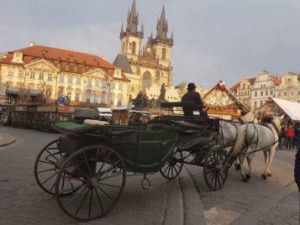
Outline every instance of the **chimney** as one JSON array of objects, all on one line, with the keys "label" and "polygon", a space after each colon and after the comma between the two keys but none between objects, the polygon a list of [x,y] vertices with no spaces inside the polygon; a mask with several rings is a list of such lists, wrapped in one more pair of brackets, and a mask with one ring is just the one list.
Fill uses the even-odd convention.
[{"label": "chimney", "polygon": [[29,44],[29,47],[31,47],[35,45],[35,44],[32,40]]}]

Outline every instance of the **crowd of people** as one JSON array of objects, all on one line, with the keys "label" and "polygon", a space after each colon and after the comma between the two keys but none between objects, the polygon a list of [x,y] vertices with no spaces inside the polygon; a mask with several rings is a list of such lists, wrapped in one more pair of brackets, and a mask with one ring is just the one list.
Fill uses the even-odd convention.
[{"label": "crowd of people", "polygon": [[296,148],[298,148],[300,143],[299,144],[296,138],[296,135],[294,126],[291,124],[290,124],[286,127],[282,127],[280,132],[279,135],[279,144],[278,146],[280,150],[288,150]]}]

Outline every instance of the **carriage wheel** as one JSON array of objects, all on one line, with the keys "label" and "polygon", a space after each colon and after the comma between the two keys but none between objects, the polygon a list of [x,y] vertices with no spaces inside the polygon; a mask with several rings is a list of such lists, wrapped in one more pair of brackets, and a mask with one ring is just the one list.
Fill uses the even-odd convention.
[{"label": "carriage wheel", "polygon": [[203,173],[207,186],[212,190],[219,190],[222,188],[226,181],[228,174],[228,168],[225,164],[226,158],[226,152],[221,148],[211,148],[207,153],[204,160]]},{"label": "carriage wheel", "polygon": [[[34,172],[35,178],[39,186],[46,192],[53,195],[55,194],[55,188],[57,175],[65,157],[65,153],[61,152],[58,148],[58,139],[51,142],[43,148],[37,157],[35,163],[34,168]],[[72,178],[73,177],[65,173],[64,178],[64,186],[68,187],[62,195],[67,195],[72,193],[78,189],[82,185],[82,181],[77,181]]]},{"label": "carriage wheel", "polygon": [[180,173],[183,167],[183,155],[181,151],[174,151],[172,155],[168,158],[162,167],[161,166],[160,172],[163,177],[170,180],[175,179]]},{"label": "carriage wheel", "polygon": [[[75,219],[82,221],[86,221],[95,219],[101,217],[110,211],[114,206],[118,200],[125,186],[126,180],[126,167],[120,155],[110,148],[102,145],[94,145],[81,148],[70,156],[64,163],[57,177],[57,184],[55,190],[58,203],[60,207],[66,214]],[[60,192],[64,192],[63,178],[64,174],[70,174],[76,179],[82,181],[83,185],[75,192],[71,195],[65,196],[61,196]]]}]

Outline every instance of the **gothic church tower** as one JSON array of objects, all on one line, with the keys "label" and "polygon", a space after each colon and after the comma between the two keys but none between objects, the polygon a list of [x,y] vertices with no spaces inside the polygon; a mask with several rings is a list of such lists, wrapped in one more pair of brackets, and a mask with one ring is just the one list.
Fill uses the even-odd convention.
[{"label": "gothic church tower", "polygon": [[[140,78],[140,88],[145,91],[156,85],[160,87],[164,84],[167,87],[172,86],[172,72],[171,55],[173,43],[173,35],[168,38],[168,23],[165,12],[165,8],[163,6],[161,14],[157,22],[155,39],[152,34],[151,34],[145,44],[142,43],[144,36],[144,28],[142,24],[140,31],[138,31],[138,14],[136,8],[136,2],[133,0],[132,6],[127,17],[127,23],[125,31],[122,24],[120,36],[121,42],[121,51],[122,55],[126,56],[129,62],[132,72]],[[147,96],[151,98],[153,96]]]}]

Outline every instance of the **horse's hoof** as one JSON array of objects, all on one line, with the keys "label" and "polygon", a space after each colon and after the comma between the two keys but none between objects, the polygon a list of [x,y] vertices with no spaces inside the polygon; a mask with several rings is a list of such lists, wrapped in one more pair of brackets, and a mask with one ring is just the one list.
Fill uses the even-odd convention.
[{"label": "horse's hoof", "polygon": [[250,174],[246,174],[246,178],[248,181],[251,177],[251,175]]},{"label": "horse's hoof", "polygon": [[246,178],[242,178],[242,182],[248,183],[246,182],[248,182],[248,179]]},{"label": "horse's hoof", "polygon": [[265,181],[267,179],[267,175],[263,174],[262,177]]},{"label": "horse's hoof", "polygon": [[236,171],[241,170],[241,165],[239,164],[235,164],[235,170],[238,170]]}]

